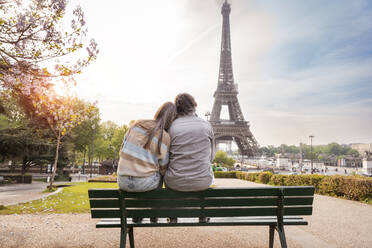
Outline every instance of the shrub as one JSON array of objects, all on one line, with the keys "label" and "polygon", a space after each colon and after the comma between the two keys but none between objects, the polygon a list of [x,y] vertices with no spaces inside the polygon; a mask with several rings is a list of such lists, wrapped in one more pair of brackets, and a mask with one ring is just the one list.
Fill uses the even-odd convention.
[{"label": "shrub", "polygon": [[1,175],[4,177],[4,181],[7,181],[11,183],[32,183],[32,175],[11,174],[6,174],[8,175]]},{"label": "shrub", "polygon": [[350,176],[329,176],[324,178],[319,187],[318,192],[321,194],[336,196],[344,197],[348,199],[353,200],[363,201],[367,199],[372,198],[372,180],[365,178]]},{"label": "shrub", "polygon": [[259,183],[260,182],[265,184],[269,183],[270,179],[273,174],[269,172],[263,172],[265,173],[260,173],[258,176]]},{"label": "shrub", "polygon": [[326,195],[344,197],[351,200],[366,201],[372,198],[372,180],[369,178],[365,178],[357,176],[327,176],[315,174],[313,175],[285,175],[266,173],[268,172],[260,173],[251,173],[237,172],[235,176],[239,179],[262,183],[280,186],[314,186],[316,193]]},{"label": "shrub", "polygon": [[235,165],[235,160],[230,157],[228,157],[227,153],[223,151],[220,150],[216,152],[214,161],[212,162],[219,164],[221,164],[228,167],[233,167],[234,163]]},{"label": "shrub", "polygon": [[285,185],[284,181],[285,177],[285,175],[281,175],[275,174],[270,178],[269,184],[274,185],[284,186]]},{"label": "shrub", "polygon": [[112,175],[105,175],[107,176],[102,176],[89,179],[88,182],[99,182],[116,183],[117,181],[117,177]]},{"label": "shrub", "polygon": [[222,172],[224,171],[215,171],[214,173],[214,177],[217,178],[236,178],[236,172],[234,171]]}]

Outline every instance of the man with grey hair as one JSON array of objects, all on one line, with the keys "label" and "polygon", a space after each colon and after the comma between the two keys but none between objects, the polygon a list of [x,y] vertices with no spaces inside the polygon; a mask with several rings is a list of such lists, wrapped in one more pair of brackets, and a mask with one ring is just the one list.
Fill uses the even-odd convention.
[{"label": "man with grey hair", "polygon": [[213,129],[210,123],[198,117],[195,113],[195,109],[197,104],[192,96],[186,93],[183,93],[176,96],[175,101],[178,117],[172,124],[169,130],[171,140],[169,165],[164,178],[167,187],[179,191],[200,191],[209,188],[213,181],[214,175],[211,166],[215,154]]}]

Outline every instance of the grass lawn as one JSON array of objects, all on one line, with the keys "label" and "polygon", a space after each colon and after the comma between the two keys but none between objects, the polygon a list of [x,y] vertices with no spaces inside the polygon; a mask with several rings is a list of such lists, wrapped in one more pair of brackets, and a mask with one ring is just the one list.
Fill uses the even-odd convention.
[{"label": "grass lawn", "polygon": [[43,199],[36,200],[29,202],[16,205],[6,206],[7,207],[2,206],[0,209],[0,214],[21,214],[44,213],[90,213],[88,189],[93,188],[118,188],[117,183],[83,183],[71,183],[72,186],[63,188],[63,190],[57,194],[48,197]]}]

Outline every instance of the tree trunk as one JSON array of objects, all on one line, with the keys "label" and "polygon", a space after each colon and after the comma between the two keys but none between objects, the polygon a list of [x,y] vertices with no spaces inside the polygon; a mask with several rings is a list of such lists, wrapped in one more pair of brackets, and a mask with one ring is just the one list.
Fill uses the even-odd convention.
[{"label": "tree trunk", "polygon": [[24,155],[23,160],[21,171],[22,176],[24,176],[24,175],[26,172],[27,161],[27,157],[25,156]]},{"label": "tree trunk", "polygon": [[54,164],[52,170],[52,175],[50,179],[50,182],[49,189],[52,190],[55,174],[56,174],[57,166],[59,151],[59,150],[61,135],[60,131],[58,131],[57,144],[56,148],[56,152]]},{"label": "tree trunk", "polygon": [[83,165],[82,168],[83,169],[83,173],[81,174],[85,174],[85,166],[86,158],[85,160],[86,156],[86,148],[84,151]]},{"label": "tree trunk", "polygon": [[91,159],[92,159],[91,155],[92,157],[92,149],[91,144],[88,149],[88,165],[90,169],[90,177],[91,179],[92,170]]},{"label": "tree trunk", "polygon": [[93,137],[92,144],[91,159],[90,169],[91,168],[90,174],[90,178],[92,178],[92,165],[94,161],[94,139]]}]

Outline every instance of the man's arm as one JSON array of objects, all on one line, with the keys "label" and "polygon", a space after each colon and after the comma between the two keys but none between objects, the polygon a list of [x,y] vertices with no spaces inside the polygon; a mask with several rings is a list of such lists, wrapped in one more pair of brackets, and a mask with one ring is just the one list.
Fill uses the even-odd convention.
[{"label": "man's arm", "polygon": [[211,149],[210,160],[212,163],[215,157],[216,149],[214,134],[213,131],[211,124],[210,127],[210,141]]}]

